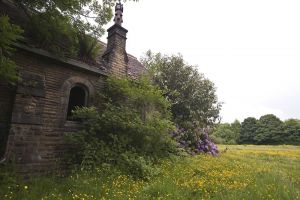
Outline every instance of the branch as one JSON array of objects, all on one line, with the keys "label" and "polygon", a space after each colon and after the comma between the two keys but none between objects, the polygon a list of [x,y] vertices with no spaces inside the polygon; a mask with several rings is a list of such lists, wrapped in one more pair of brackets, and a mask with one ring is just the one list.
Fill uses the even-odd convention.
[{"label": "branch", "polygon": [[93,19],[97,18],[97,17],[85,15],[86,14],[79,13],[79,15],[84,16],[82,17]]}]

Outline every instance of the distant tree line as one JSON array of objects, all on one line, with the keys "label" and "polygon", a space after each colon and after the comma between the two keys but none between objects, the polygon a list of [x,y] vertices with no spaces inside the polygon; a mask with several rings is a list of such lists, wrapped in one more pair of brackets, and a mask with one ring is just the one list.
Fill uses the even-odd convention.
[{"label": "distant tree line", "polygon": [[257,119],[253,117],[247,117],[241,124],[237,119],[232,123],[225,123],[219,124],[213,128],[211,135],[212,139],[217,143],[228,144],[287,144],[300,145],[300,119],[289,119],[285,121],[281,121],[279,118],[272,114],[267,114]]}]

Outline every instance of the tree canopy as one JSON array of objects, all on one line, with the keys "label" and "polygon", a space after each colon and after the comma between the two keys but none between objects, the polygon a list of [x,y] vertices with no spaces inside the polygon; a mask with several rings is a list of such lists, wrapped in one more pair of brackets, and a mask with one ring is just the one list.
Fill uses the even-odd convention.
[{"label": "tree canopy", "polygon": [[218,143],[229,144],[234,142],[241,144],[285,144],[300,145],[300,119],[289,119],[285,121],[281,121],[278,117],[272,114],[266,114],[257,119],[253,117],[249,117],[245,119],[241,124],[236,119],[232,124],[226,123],[219,124],[214,127],[211,137],[214,141]]},{"label": "tree canopy", "polygon": [[247,117],[241,124],[241,129],[239,143],[246,144],[254,144],[254,137],[258,127],[257,121],[256,119],[252,117]]},{"label": "tree canopy", "polygon": [[26,36],[35,42],[37,46],[57,54],[61,56],[76,57],[80,56],[86,59],[92,60],[96,59],[94,55],[99,49],[95,42],[95,39],[99,39],[104,33],[103,25],[107,24],[112,19],[113,15],[112,9],[117,0],[106,0],[102,1],[92,0],[49,0],[45,1],[29,0],[12,0],[19,8],[23,10],[29,23],[24,26]]},{"label": "tree canopy", "polygon": [[29,0],[14,0],[15,3],[26,12],[29,17],[38,16],[43,23],[42,26],[47,26],[47,22],[50,22],[42,19],[46,19],[52,21],[62,20],[66,23],[69,23],[79,31],[84,32],[90,33],[96,37],[100,37],[104,32],[103,26],[110,21],[113,15],[112,8],[117,0],[106,0],[102,1],[92,0],[49,0],[45,1]]},{"label": "tree canopy", "polygon": [[259,120],[258,121],[258,128],[256,131],[254,139],[256,143],[261,144],[279,144],[283,138],[283,124],[281,120],[279,118],[272,114],[266,114],[268,115],[261,116]]},{"label": "tree canopy", "polygon": [[236,120],[232,123],[227,123],[219,124],[214,128],[211,136],[213,140],[217,143],[230,144],[234,144],[238,143],[238,140],[240,136],[241,126],[240,122],[237,120]]},{"label": "tree canopy", "polygon": [[[22,37],[19,35],[24,32],[24,38],[30,38],[37,47],[48,50],[61,56],[76,57],[85,60],[94,61],[99,52],[100,48],[97,39],[104,34],[103,26],[110,21],[113,15],[112,8],[117,0],[107,0],[103,1],[91,0],[49,0],[45,1],[29,0],[12,0],[20,10],[15,11],[17,12],[24,11],[25,15],[18,16],[26,18],[26,23],[16,25],[9,23],[9,17],[5,16],[0,16],[0,79],[6,81],[13,83],[18,79],[15,63],[10,58],[13,51],[12,44]],[[19,27],[20,25],[24,31]]]},{"label": "tree canopy", "polygon": [[181,55],[175,55],[169,56],[158,53],[153,53],[149,50],[141,62],[148,68],[152,75],[154,83],[158,85],[163,92],[165,97],[172,103],[171,109],[174,119],[174,121],[182,127],[186,128],[204,126],[212,124],[218,119],[221,105],[218,101],[214,84],[202,74],[197,71],[196,66],[187,65],[186,63]]},{"label": "tree canopy", "polygon": [[283,127],[283,132],[284,130],[283,136],[289,143],[290,144],[300,144],[300,120],[298,119],[289,119],[285,121]]}]

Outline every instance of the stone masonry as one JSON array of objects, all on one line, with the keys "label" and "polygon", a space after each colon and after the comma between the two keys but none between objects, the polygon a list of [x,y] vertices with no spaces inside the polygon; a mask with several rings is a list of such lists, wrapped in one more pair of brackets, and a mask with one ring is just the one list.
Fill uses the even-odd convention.
[{"label": "stone masonry", "polygon": [[[76,131],[80,129],[80,123],[68,120],[68,107],[71,101],[70,96],[72,89],[76,88],[84,94],[85,107],[93,104],[95,93],[103,91],[105,84],[105,80],[108,74],[113,74],[119,76],[135,76],[144,71],[144,67],[138,62],[136,58],[126,53],[126,38],[127,30],[121,26],[122,17],[121,8],[123,13],[123,7],[117,3],[115,23],[112,27],[108,29],[108,39],[106,48],[98,60],[102,67],[87,64],[73,59],[63,59],[55,56],[44,50],[20,44],[16,46],[17,50],[13,58],[17,65],[21,80],[15,87],[0,82],[0,132],[2,140],[2,157],[0,162],[4,162],[8,160],[14,160],[17,164],[19,173],[41,173],[52,171],[56,168],[61,167],[59,161],[68,149],[64,136],[66,133]],[[6,8],[5,11],[1,10],[2,14],[10,14]],[[101,43],[104,48],[105,44]]]}]

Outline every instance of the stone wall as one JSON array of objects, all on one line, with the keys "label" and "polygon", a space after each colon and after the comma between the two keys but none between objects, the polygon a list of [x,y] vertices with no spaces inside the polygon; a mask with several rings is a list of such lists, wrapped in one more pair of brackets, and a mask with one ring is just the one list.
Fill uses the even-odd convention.
[{"label": "stone wall", "polygon": [[65,132],[77,131],[80,127],[79,123],[67,121],[67,109],[70,90],[75,85],[79,84],[84,86],[88,91],[88,105],[93,104],[93,97],[95,93],[103,91],[103,83],[105,76],[87,70],[83,70],[59,61],[29,52],[20,49],[15,55],[14,59],[18,66],[22,80],[18,85],[16,92],[12,114],[11,123],[11,127],[8,140],[8,145],[7,156],[16,160],[20,167],[19,170],[23,173],[37,173],[50,171],[59,166],[58,160],[63,156],[68,147],[64,137]]},{"label": "stone wall", "polygon": [[[126,38],[127,30],[117,23],[108,29],[108,39],[105,52],[97,57],[97,67],[75,60],[58,57],[44,50],[33,48],[33,44],[25,45],[15,43],[17,50],[12,59],[16,62],[21,79],[17,86],[11,88],[4,84],[0,84],[0,108],[2,112],[0,114],[0,128],[5,139],[9,130],[5,154],[5,158],[17,161],[19,173],[30,174],[52,171],[56,168],[61,168],[61,160],[70,147],[64,137],[65,134],[79,130],[81,127],[79,123],[67,120],[69,97],[71,89],[75,86],[83,88],[88,97],[85,101],[88,106],[93,104],[93,98],[96,92],[102,92],[105,86],[105,79],[109,73],[120,77],[129,75],[136,78],[140,72],[144,70],[143,66],[132,56],[128,56],[126,52]],[[0,13],[9,15],[14,23],[22,25],[29,23],[22,14],[15,5],[3,6],[0,0]]]},{"label": "stone wall", "polygon": [[2,157],[3,156],[5,152],[7,139],[10,125],[11,115],[14,101],[15,91],[15,87],[7,83],[1,82],[0,83],[0,131],[0,157]]}]

